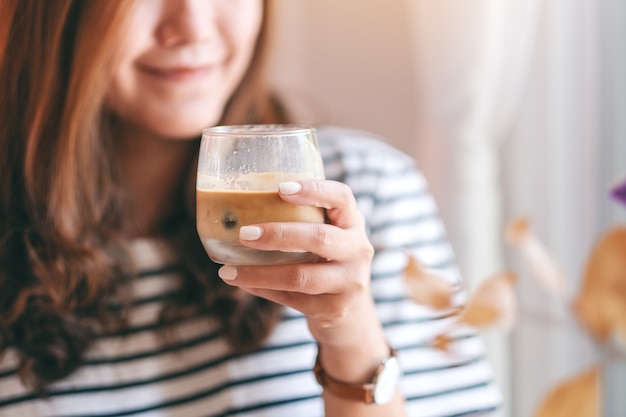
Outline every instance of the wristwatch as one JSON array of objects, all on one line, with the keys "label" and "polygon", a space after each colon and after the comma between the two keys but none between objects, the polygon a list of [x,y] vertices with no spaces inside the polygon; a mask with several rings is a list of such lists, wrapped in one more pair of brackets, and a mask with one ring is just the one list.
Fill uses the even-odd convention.
[{"label": "wristwatch", "polygon": [[396,355],[396,350],[390,347],[390,356],[379,365],[371,381],[363,384],[356,383],[350,383],[338,380],[328,375],[322,367],[320,359],[320,351],[318,345],[318,352],[315,364],[313,369],[317,382],[325,389],[337,396],[344,399],[363,402],[367,404],[386,404],[393,398],[395,394],[402,376],[402,370],[398,359]]}]

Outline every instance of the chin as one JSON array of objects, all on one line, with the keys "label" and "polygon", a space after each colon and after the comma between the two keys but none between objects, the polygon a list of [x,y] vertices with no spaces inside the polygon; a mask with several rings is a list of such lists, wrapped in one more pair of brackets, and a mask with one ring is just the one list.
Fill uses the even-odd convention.
[{"label": "chin", "polygon": [[213,126],[218,122],[219,117],[212,118],[188,120],[188,118],[177,118],[174,120],[170,117],[168,118],[164,118],[162,123],[157,126],[153,126],[151,130],[160,136],[167,139],[194,139],[200,137],[203,129]]},{"label": "chin", "polygon": [[201,135],[204,128],[192,129],[162,129],[157,131],[158,135],[163,138],[169,140],[191,140],[199,138]]}]

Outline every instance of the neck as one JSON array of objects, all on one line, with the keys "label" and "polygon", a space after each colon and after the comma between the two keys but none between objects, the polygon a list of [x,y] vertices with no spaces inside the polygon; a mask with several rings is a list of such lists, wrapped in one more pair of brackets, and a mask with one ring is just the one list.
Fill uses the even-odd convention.
[{"label": "neck", "polygon": [[130,206],[129,215],[124,225],[124,234],[128,237],[144,237],[158,234],[164,221],[185,206],[185,200],[195,177],[190,170],[194,162],[195,150],[198,145],[196,140],[163,139],[124,125],[116,136],[116,146],[122,183],[125,188]]}]

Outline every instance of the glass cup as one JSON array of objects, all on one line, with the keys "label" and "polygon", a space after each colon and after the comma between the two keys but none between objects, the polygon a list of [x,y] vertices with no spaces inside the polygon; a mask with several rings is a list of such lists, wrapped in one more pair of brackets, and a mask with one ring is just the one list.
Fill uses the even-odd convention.
[{"label": "glass cup", "polygon": [[315,131],[313,127],[294,125],[234,125],[213,127],[203,130],[198,165],[196,188],[196,222],[198,234],[210,258],[217,263],[236,265],[264,265],[305,262],[317,259],[316,255],[306,252],[263,251],[245,247],[239,242],[239,230],[242,226],[271,222],[324,222],[324,210],[318,207],[293,205],[282,200],[278,193],[278,183],[308,179],[324,179],[324,169]]}]

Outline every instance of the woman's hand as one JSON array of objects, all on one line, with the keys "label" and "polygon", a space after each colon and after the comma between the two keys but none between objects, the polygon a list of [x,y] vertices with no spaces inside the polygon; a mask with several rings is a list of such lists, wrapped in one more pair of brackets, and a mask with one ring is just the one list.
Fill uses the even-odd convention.
[{"label": "woman's hand", "polygon": [[[358,210],[354,196],[347,185],[333,181],[312,180],[280,184],[280,195],[286,202],[326,208],[328,224],[300,223],[267,223],[240,228],[240,241],[247,247],[264,250],[303,251],[315,253],[322,259],[318,262],[265,266],[223,266],[218,273],[226,283],[237,286],[250,293],[299,310],[306,315],[310,331],[321,347],[320,359],[325,372],[333,378],[350,383],[368,383],[381,362],[389,356],[389,351],[370,291],[370,271],[374,250],[366,235],[363,216]],[[403,397],[397,392],[393,400],[384,406],[372,407],[362,402],[347,400],[324,390],[325,416],[405,416]]]},{"label": "woman's hand", "polygon": [[[312,180],[280,184],[280,197],[292,204],[322,207],[326,209],[328,224],[304,223],[267,223],[241,228],[240,241],[245,246],[261,250],[304,251],[315,253],[321,258],[320,262],[265,266],[223,266],[219,274],[228,284],[237,286],[250,293],[299,310],[306,315],[312,335],[322,344],[337,346],[362,343],[370,329],[378,326],[369,290],[370,266],[373,255],[373,249],[365,233],[364,220],[358,209],[351,189],[344,184],[334,181]],[[363,326],[365,317],[370,319],[367,327]],[[376,337],[382,337],[377,331]]]}]

